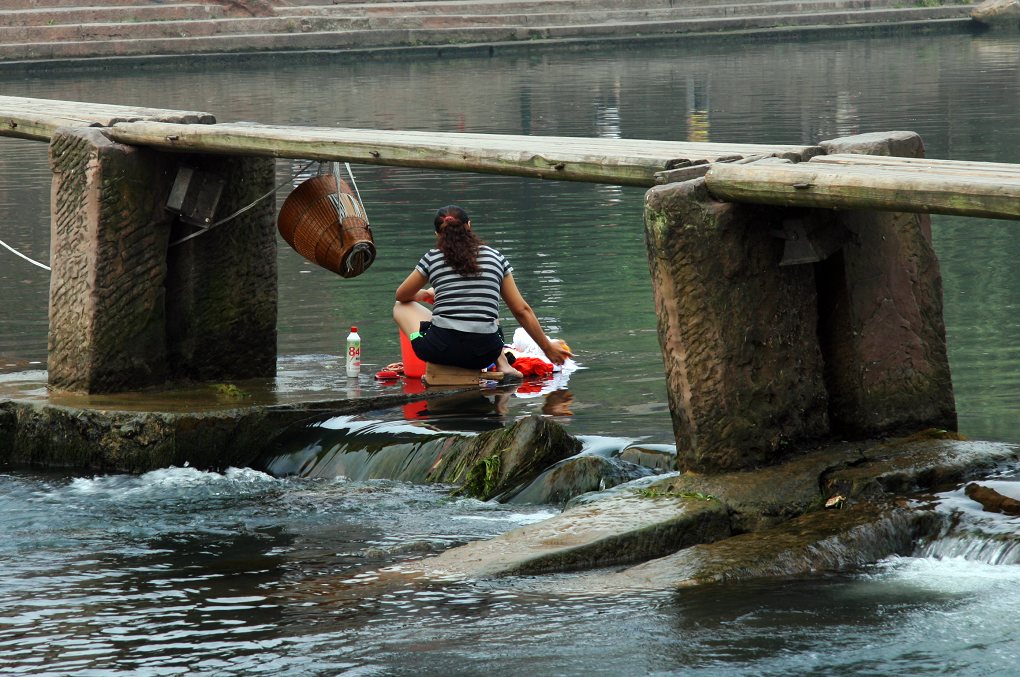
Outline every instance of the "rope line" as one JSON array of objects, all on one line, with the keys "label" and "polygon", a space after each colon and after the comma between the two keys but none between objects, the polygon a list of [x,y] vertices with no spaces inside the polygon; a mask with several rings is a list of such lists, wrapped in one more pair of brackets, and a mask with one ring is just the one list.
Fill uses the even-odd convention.
[{"label": "rope line", "polygon": [[[196,232],[170,243],[168,247],[173,247],[203,234],[234,219],[253,208],[258,204],[280,190],[310,167],[317,160],[311,160],[285,180],[271,190],[244,207]],[[51,267],[27,256],[0,239],[0,245],[15,255],[40,268],[50,271]],[[354,178],[349,164],[345,163],[353,184]],[[357,187],[355,183],[355,191]],[[358,196],[360,201],[360,193]]]},{"label": "rope line", "polygon": [[224,224],[236,218],[242,214],[253,208],[259,203],[280,190],[292,181],[311,166],[317,160],[311,160],[301,168],[295,172],[287,179],[275,187],[246,206],[198,231],[175,241],[170,243],[168,247],[173,247],[204,234],[216,227]]},{"label": "rope line", "polygon": [[2,246],[9,251],[32,264],[48,271],[52,269],[48,266],[29,257],[15,249],[0,239],[0,246]]}]

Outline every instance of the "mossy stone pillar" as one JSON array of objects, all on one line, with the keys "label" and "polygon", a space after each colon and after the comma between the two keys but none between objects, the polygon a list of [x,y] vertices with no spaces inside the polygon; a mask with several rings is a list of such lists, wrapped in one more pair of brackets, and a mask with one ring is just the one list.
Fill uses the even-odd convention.
[{"label": "mossy stone pillar", "polygon": [[222,218],[273,189],[273,160],[169,154],[111,142],[98,127],[58,129],[50,143],[50,163],[54,174],[52,191],[49,383],[53,388],[84,393],[114,392],[161,385],[169,379],[225,379],[272,375],[275,371],[276,331],[275,203],[272,197],[233,221],[168,252],[170,241],[191,230],[178,224],[164,206],[180,164],[217,171],[227,182],[215,218]]}]

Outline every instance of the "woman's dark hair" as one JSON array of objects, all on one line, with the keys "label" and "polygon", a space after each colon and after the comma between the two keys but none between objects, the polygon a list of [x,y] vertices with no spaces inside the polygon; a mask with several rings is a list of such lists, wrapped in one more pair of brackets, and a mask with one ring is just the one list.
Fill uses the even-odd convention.
[{"label": "woman's dark hair", "polygon": [[479,248],[483,243],[468,226],[469,218],[465,210],[455,204],[439,208],[434,219],[435,230],[438,235],[438,247],[444,256],[447,264],[458,274],[464,276],[475,276],[481,273],[477,260]]}]

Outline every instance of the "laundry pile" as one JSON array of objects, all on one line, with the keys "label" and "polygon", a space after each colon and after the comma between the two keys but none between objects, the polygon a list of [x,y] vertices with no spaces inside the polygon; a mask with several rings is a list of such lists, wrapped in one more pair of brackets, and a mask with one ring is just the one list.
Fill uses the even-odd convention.
[{"label": "laundry pile", "polygon": [[[563,365],[554,365],[529,335],[519,327],[514,333],[512,343],[505,347],[507,354],[514,359],[510,360],[514,368],[521,372],[524,377],[553,377],[553,381],[536,384],[526,390],[536,393],[547,392],[564,386],[569,374],[578,368],[574,360],[568,358]],[[395,362],[387,365],[375,375],[378,380],[389,380],[396,379],[404,375],[404,366],[402,362]]]},{"label": "laundry pile", "polygon": [[554,365],[529,335],[521,328],[517,328],[507,349],[517,358],[512,365],[526,376],[535,375],[543,378],[528,379],[515,391],[515,397],[533,397],[565,388],[572,372],[579,368],[573,359],[568,358],[563,365]]}]

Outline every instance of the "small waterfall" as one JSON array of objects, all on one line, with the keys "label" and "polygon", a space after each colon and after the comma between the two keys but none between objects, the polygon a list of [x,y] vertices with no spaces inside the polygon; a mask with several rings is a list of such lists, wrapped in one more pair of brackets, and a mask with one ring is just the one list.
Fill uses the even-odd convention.
[{"label": "small waterfall", "polygon": [[[947,527],[937,539],[919,544],[914,556],[939,559],[960,558],[970,561],[996,565],[1020,564],[1020,517],[984,511],[981,504],[968,498],[963,487],[954,491],[940,494],[936,510],[945,516]],[[1020,482],[1012,479],[980,480],[979,485],[993,490],[1003,496],[1016,499],[1020,497]]]},{"label": "small waterfall", "polygon": [[468,495],[494,497],[497,501],[521,504],[562,504],[583,493],[598,492],[642,478],[659,475],[674,464],[675,448],[664,445],[635,445],[628,439],[596,436],[572,438],[559,427],[546,422],[537,428],[520,419],[511,426],[477,435],[469,432],[443,432],[428,426],[392,421],[364,420],[354,416],[336,416],[297,425],[279,437],[278,442],[254,466],[278,477],[328,478],[343,477],[352,480],[384,479],[418,483],[444,482],[468,485],[478,464],[483,463],[495,486],[468,489]]},{"label": "small waterfall", "polygon": [[939,559],[956,558],[996,565],[1016,564],[1020,562],[1020,541],[997,537],[979,533],[972,533],[945,537],[919,548],[915,555],[923,557],[930,557]]},{"label": "small waterfall", "polygon": [[383,479],[422,481],[440,454],[454,441],[471,437],[471,432],[455,435],[405,423],[357,419],[352,416],[337,416],[292,429],[278,444],[257,463],[256,467],[277,477],[294,476],[309,478],[326,478],[345,477],[352,480]]}]

